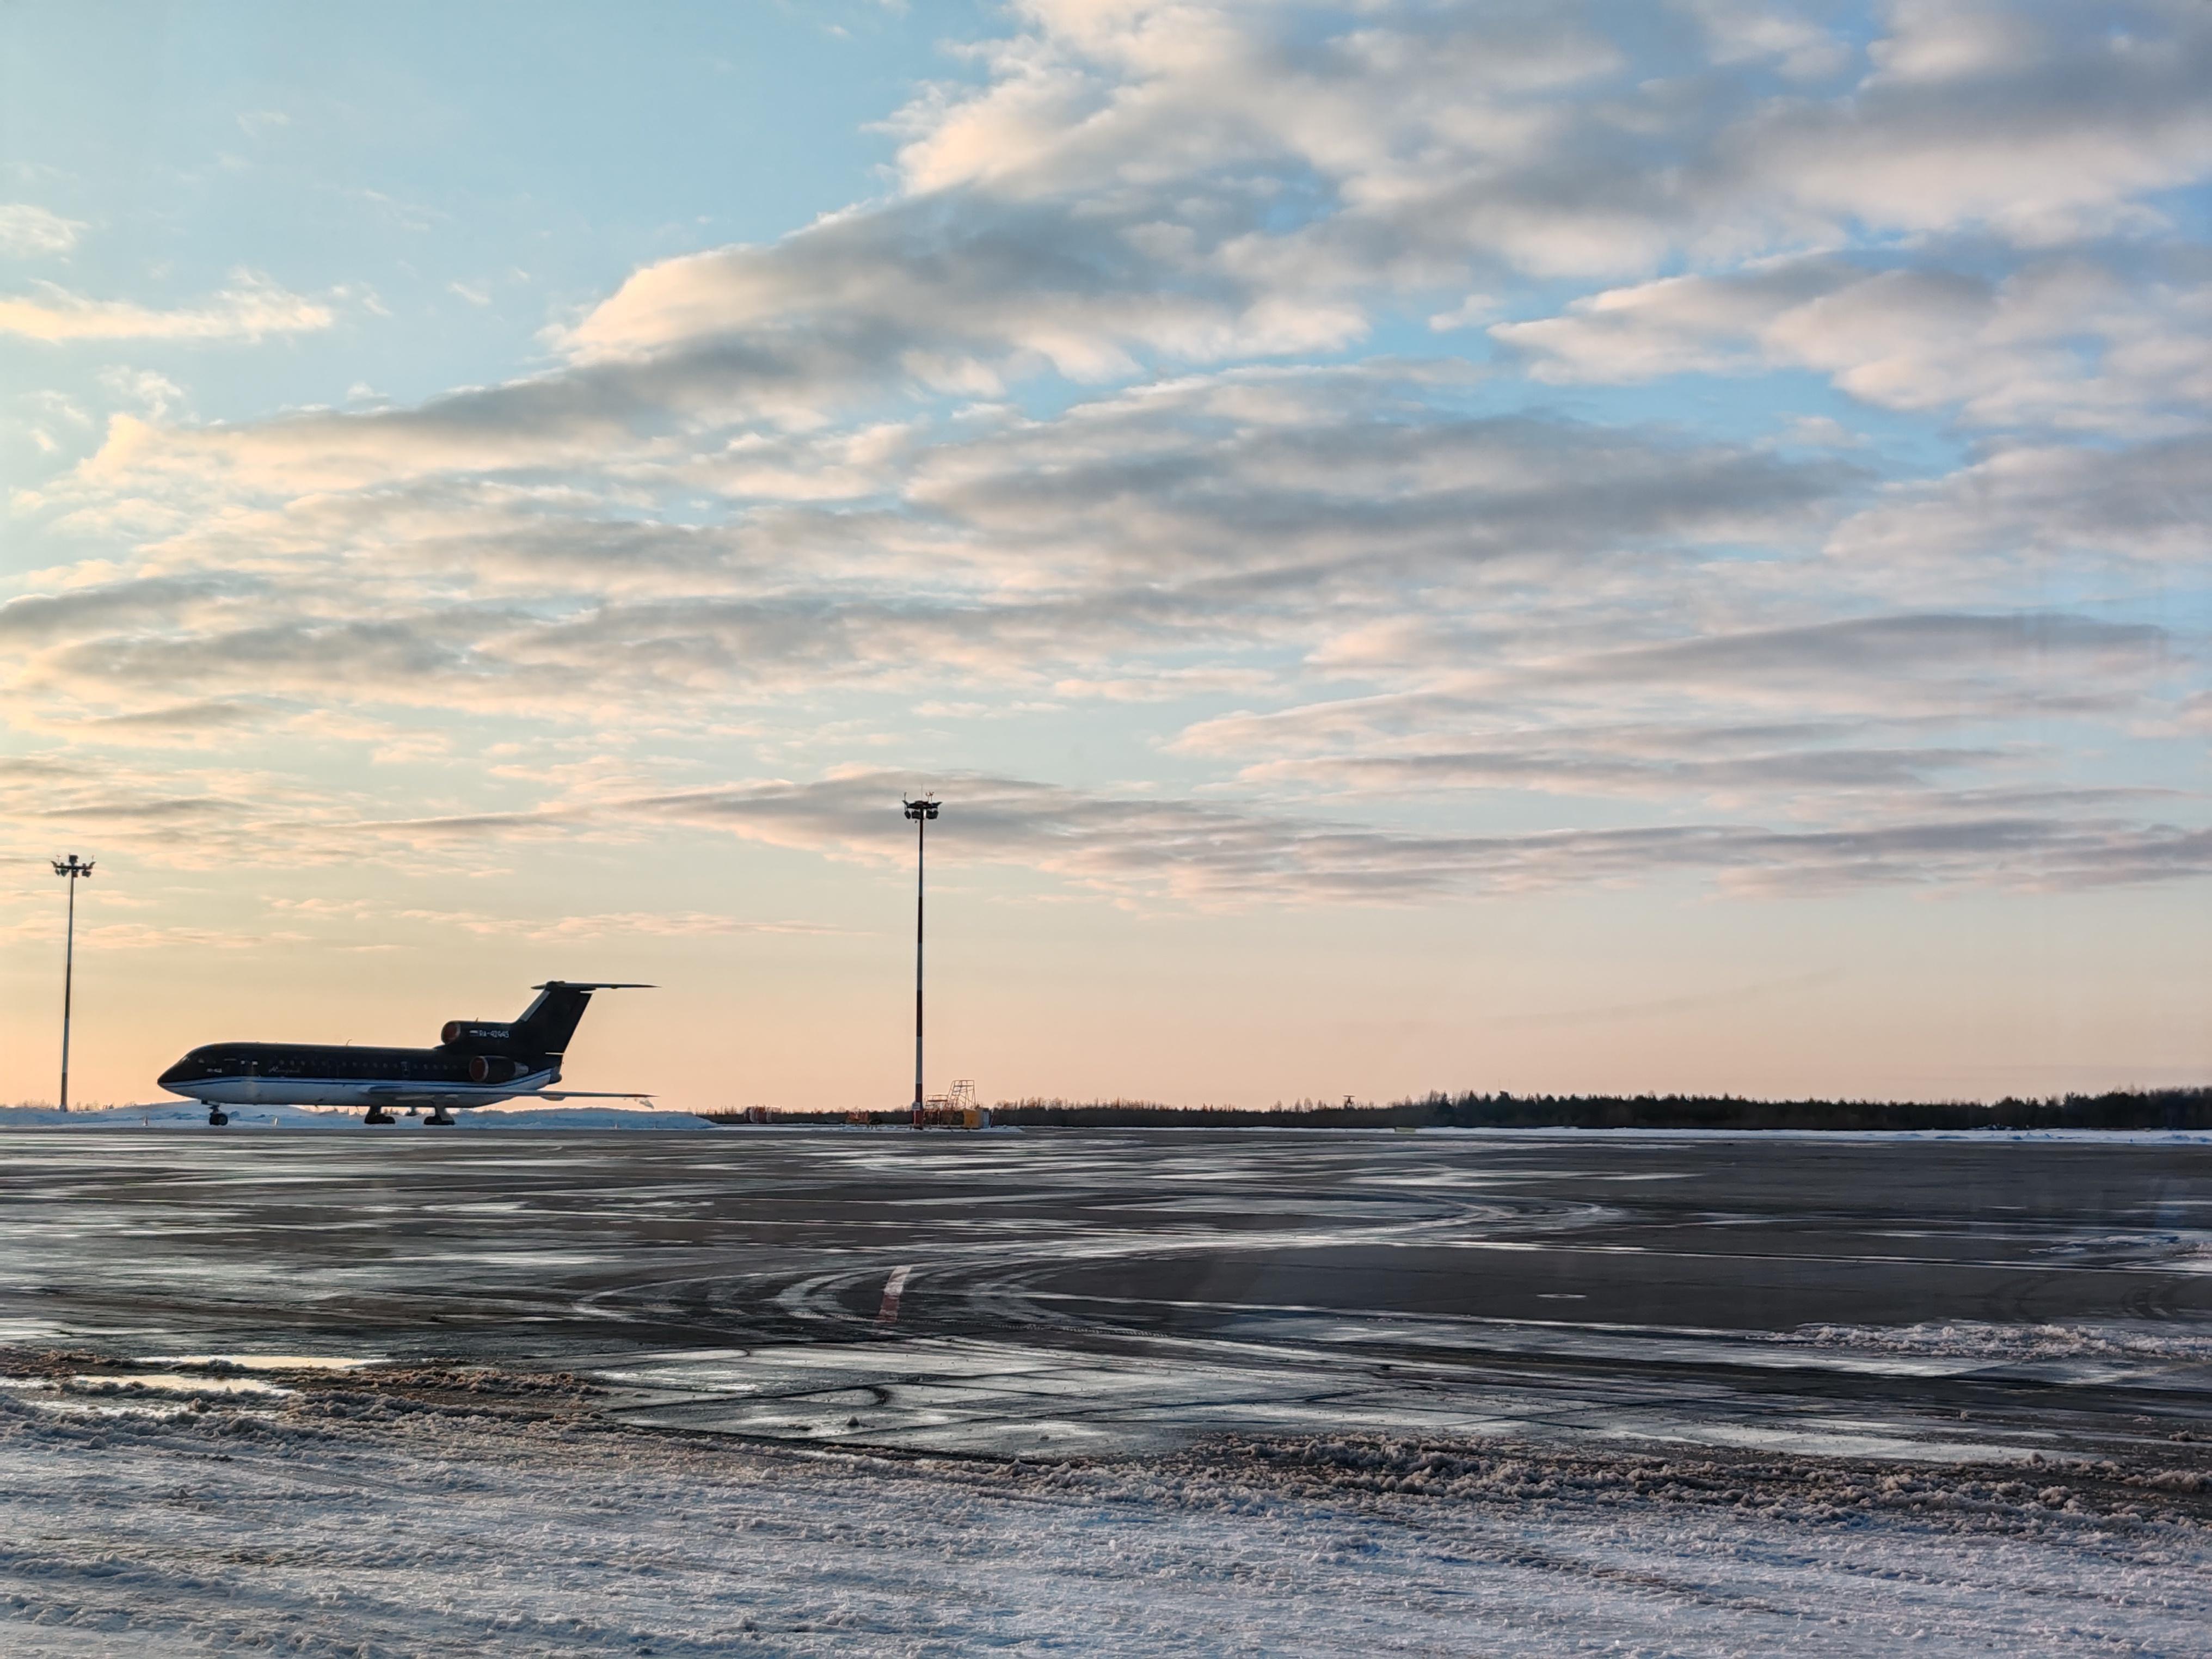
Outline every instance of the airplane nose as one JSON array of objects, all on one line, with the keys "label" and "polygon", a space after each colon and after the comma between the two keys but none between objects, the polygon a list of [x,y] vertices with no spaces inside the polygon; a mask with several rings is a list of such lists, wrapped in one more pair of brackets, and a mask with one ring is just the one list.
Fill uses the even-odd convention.
[{"label": "airplane nose", "polygon": [[165,1088],[173,1088],[175,1084],[181,1080],[185,1067],[185,1061],[179,1060],[165,1070],[157,1079],[157,1085]]}]

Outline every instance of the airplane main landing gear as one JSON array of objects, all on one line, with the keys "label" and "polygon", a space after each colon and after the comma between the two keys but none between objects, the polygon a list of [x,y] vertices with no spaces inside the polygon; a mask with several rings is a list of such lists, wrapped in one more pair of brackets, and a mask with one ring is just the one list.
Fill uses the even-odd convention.
[{"label": "airplane main landing gear", "polygon": [[222,1127],[227,1125],[229,1121],[228,1115],[221,1109],[219,1106],[211,1105],[209,1111],[208,1122],[210,1127]]},{"label": "airplane main landing gear", "polygon": [[456,1120],[446,1112],[443,1108],[438,1108],[422,1120],[426,1127],[455,1127]]},{"label": "airplane main landing gear", "polygon": [[363,1120],[366,1124],[373,1126],[386,1126],[393,1124],[396,1121],[393,1116],[379,1107],[372,1106]]}]

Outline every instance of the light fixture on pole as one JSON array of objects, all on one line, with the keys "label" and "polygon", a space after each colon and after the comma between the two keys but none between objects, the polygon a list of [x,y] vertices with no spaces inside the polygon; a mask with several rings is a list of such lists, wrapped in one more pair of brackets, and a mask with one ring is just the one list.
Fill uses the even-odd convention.
[{"label": "light fixture on pole", "polygon": [[925,1100],[923,1090],[923,959],[924,877],[926,854],[926,823],[939,817],[939,804],[933,798],[926,797],[920,800],[903,800],[905,817],[917,824],[917,900],[915,1092],[912,1109],[914,1127],[919,1130],[924,1122]]},{"label": "light fixture on pole", "polygon": [[59,1102],[61,1111],[69,1110],[69,1060],[73,972],[74,896],[77,879],[91,876],[94,866],[92,860],[81,860],[72,853],[66,860],[52,860],[53,872],[68,879],[68,916],[65,951],[64,1000]]}]

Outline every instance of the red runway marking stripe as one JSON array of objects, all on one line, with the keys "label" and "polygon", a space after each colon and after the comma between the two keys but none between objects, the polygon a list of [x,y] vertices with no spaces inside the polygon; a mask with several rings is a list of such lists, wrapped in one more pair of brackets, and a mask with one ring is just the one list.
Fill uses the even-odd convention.
[{"label": "red runway marking stripe", "polygon": [[902,1265],[894,1268],[887,1279],[877,1320],[880,1323],[890,1324],[897,1322],[901,1296],[911,1270],[909,1266]]}]

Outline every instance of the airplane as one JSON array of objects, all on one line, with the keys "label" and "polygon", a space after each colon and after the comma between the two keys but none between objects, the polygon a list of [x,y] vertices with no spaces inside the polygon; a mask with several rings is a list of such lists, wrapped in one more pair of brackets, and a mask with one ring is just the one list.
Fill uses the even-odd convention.
[{"label": "airplane", "polygon": [[444,1025],[437,1048],[411,1048],[232,1042],[196,1048],[160,1075],[160,1086],[207,1104],[210,1127],[228,1124],[225,1105],[258,1104],[365,1106],[369,1125],[392,1125],[390,1106],[432,1108],[425,1125],[452,1127],[450,1111],[526,1096],[538,1099],[649,1098],[641,1092],[556,1091],[565,1048],[594,991],[652,987],[626,983],[551,981],[532,988],[540,993],[519,1018],[507,1024],[453,1020]]}]

